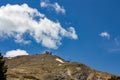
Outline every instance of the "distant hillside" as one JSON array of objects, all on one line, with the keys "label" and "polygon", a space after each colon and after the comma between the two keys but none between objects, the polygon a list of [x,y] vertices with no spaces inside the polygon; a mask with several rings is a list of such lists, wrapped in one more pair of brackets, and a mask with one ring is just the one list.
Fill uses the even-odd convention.
[{"label": "distant hillside", "polygon": [[44,54],[24,56],[21,56],[15,57],[11,59],[6,58],[6,64],[8,65],[7,80],[107,80],[111,78],[111,76],[115,76],[114,75],[107,73],[98,71],[91,68],[83,64],[76,62],[71,62],[65,61],[65,60],[60,58],[60,57],[53,55],[49,53],[46,53]]}]

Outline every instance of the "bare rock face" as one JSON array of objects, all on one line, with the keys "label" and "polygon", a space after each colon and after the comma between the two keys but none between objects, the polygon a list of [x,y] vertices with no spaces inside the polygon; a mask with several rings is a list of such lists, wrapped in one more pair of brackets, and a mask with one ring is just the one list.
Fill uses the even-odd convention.
[{"label": "bare rock face", "polygon": [[64,60],[57,56],[51,55],[53,54],[46,53],[44,54],[37,55],[25,56],[21,56],[15,57],[11,59],[7,59],[6,57],[6,64],[8,65],[7,80],[107,80],[111,78],[112,74],[102,72],[94,70],[87,66],[83,64],[75,62],[69,62]]}]

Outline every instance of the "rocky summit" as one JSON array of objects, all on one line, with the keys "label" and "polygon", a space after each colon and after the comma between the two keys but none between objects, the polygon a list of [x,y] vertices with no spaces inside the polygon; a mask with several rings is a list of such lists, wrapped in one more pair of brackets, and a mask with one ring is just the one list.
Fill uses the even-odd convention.
[{"label": "rocky summit", "polygon": [[7,76],[7,80],[108,80],[112,77],[110,76],[115,76],[113,75],[105,72],[101,72],[93,69],[89,67],[84,64],[83,64],[76,62],[70,62],[63,59],[57,56],[53,55],[50,53],[43,53],[45,54],[40,54],[24,56],[19,56],[12,58],[5,58],[6,62],[6,63],[8,66]]}]

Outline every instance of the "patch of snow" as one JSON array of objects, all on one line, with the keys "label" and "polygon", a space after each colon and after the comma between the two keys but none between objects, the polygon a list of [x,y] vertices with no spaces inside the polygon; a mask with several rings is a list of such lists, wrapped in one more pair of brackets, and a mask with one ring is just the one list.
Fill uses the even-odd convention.
[{"label": "patch of snow", "polygon": [[59,61],[60,63],[64,63],[64,61],[58,58],[56,58],[56,61]]}]

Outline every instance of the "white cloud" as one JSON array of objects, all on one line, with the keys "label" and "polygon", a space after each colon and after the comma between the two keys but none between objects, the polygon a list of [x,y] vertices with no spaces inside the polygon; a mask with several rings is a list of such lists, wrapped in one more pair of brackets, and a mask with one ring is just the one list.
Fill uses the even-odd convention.
[{"label": "white cloud", "polygon": [[29,53],[28,53],[24,50],[16,49],[18,50],[15,50],[7,51],[5,57],[13,57],[25,55],[29,55]]},{"label": "white cloud", "polygon": [[50,9],[50,8],[54,9],[57,13],[61,13],[65,14],[66,11],[65,10],[63,6],[61,6],[56,2],[53,4],[49,2],[51,1],[47,0],[48,1],[45,0],[43,1],[41,1],[40,5],[41,7]]},{"label": "white cloud", "polygon": [[15,40],[15,42],[20,43],[27,44],[31,42],[32,41],[24,36],[26,33],[31,37],[38,43],[48,48],[52,48],[54,49],[58,48],[59,45],[61,45],[61,41],[63,37],[67,37],[69,38],[76,39],[78,38],[74,28],[72,27],[68,28],[68,30],[65,30],[61,25],[59,22],[55,22],[49,19],[43,14],[42,14],[36,9],[30,8],[27,4],[19,5],[12,5],[8,4],[8,5],[0,7],[0,37],[13,37]]},{"label": "white cloud", "polygon": [[32,41],[28,40],[25,40],[22,38],[22,34],[17,34],[15,37],[15,42],[17,43],[28,44]]},{"label": "white cloud", "polygon": [[107,32],[101,32],[99,35],[104,38],[110,39],[110,34]]},{"label": "white cloud", "polygon": [[114,40],[116,45],[119,46],[120,44],[120,37],[116,37]]}]

